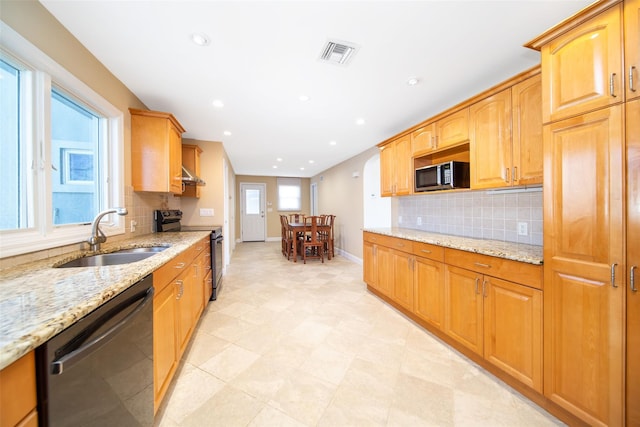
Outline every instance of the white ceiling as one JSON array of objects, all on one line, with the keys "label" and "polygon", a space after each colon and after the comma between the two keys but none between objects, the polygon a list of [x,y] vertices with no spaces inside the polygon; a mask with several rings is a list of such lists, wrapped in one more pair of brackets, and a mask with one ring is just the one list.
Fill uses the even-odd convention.
[{"label": "white ceiling", "polygon": [[[539,53],[523,48],[523,44],[590,3],[586,0],[520,1],[194,1],[41,0],[42,4],[150,109],[172,112],[186,129],[186,138],[223,142],[236,174],[310,177],[351,157],[421,121],[538,63]],[[329,38],[358,44],[360,48],[347,67],[322,63],[318,58]],[[200,32],[211,38],[208,47],[196,46],[189,36]],[[409,86],[406,82],[409,77],[418,77],[419,85]],[[213,100],[222,100],[224,108],[213,107]],[[311,97],[308,102],[299,101],[301,94]],[[359,117],[365,119],[365,125],[354,124]]]}]

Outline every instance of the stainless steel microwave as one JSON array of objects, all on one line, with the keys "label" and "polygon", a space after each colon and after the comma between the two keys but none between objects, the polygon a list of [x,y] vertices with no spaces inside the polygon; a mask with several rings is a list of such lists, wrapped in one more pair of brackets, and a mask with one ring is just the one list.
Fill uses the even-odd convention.
[{"label": "stainless steel microwave", "polygon": [[470,174],[468,162],[450,161],[448,162],[416,168],[414,180],[415,188],[415,192],[419,192],[462,188],[470,188]]}]

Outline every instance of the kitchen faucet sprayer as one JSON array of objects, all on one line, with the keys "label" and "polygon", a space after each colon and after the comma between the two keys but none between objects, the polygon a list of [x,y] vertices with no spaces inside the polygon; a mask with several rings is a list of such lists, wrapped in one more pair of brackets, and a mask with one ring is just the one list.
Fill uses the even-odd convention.
[{"label": "kitchen faucet sprayer", "polygon": [[92,232],[90,238],[86,240],[89,243],[91,251],[98,251],[100,248],[100,244],[106,242],[107,238],[100,228],[99,224],[102,218],[106,215],[113,213],[123,216],[128,214],[128,209],[121,207],[108,209],[97,214],[92,223]]}]

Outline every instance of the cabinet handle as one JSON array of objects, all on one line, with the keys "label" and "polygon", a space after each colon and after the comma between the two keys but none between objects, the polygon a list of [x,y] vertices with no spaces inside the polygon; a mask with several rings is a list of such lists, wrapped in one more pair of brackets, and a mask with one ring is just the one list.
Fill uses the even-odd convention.
[{"label": "cabinet handle", "polygon": [[421,252],[429,254],[433,252],[431,251],[426,249],[422,249]]},{"label": "cabinet handle", "polygon": [[632,92],[636,92],[636,90],[634,87],[634,83],[633,78],[634,72],[636,68],[635,66],[631,66],[629,69],[629,88]]},{"label": "cabinet handle", "polygon": [[434,139],[434,147],[432,148],[436,149],[438,146],[438,136],[435,136]]},{"label": "cabinet handle", "polygon": [[609,86],[610,90],[610,95],[614,98],[618,96],[615,94],[615,89],[614,82],[616,74],[617,73],[612,73],[610,77],[610,82]]},{"label": "cabinet handle", "polygon": [[485,299],[487,297],[486,290],[487,280],[483,280],[482,289],[482,294]]},{"label": "cabinet handle", "polygon": [[636,292],[638,290],[635,285],[635,269],[638,267],[636,266],[635,265],[630,268],[630,285],[631,291]]},{"label": "cabinet handle", "polygon": [[513,182],[517,181],[518,177],[517,179],[517,168],[515,165],[513,168]]},{"label": "cabinet handle", "polygon": [[611,266],[611,283],[613,288],[617,288],[618,287],[615,283],[615,269],[617,265],[617,263],[613,263]]},{"label": "cabinet handle", "polygon": [[477,262],[476,262],[473,264],[479,267],[487,268],[491,268],[492,267],[488,264],[481,263]]},{"label": "cabinet handle", "polygon": [[183,281],[181,280],[177,280],[176,283],[179,287],[178,295],[176,296],[176,300],[178,300],[182,297],[184,288],[183,285]]},{"label": "cabinet handle", "polygon": [[476,277],[475,282],[475,294],[479,294],[479,284],[480,278],[478,277]]},{"label": "cabinet handle", "polygon": [[185,264],[184,262],[179,262],[181,263],[176,264],[175,268],[177,269],[181,269],[184,268]]},{"label": "cabinet handle", "polygon": [[509,168],[505,168],[505,180],[508,184],[510,181],[510,179]]}]

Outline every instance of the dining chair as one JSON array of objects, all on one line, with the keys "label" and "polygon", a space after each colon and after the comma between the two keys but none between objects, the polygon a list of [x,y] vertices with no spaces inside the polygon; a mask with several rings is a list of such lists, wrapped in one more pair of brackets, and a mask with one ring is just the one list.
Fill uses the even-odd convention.
[{"label": "dining chair", "polygon": [[324,249],[327,254],[328,259],[331,260],[335,256],[334,249],[334,224],[336,215],[323,215],[323,225],[330,227],[326,230],[320,231],[321,237],[324,243]]},{"label": "dining chair", "polygon": [[289,222],[302,223],[305,221],[305,215],[301,213],[295,213],[293,214],[289,214]]},{"label": "dining chair", "polygon": [[293,248],[294,238],[291,230],[289,227],[288,220],[286,215],[280,215],[282,232],[282,254],[287,256],[287,260],[290,260],[291,255],[298,256],[294,253]]},{"label": "dining chair", "polygon": [[310,216],[305,218],[305,228],[309,226],[309,232],[299,240],[299,244],[304,265],[306,262],[307,258],[321,259],[322,263],[324,263],[324,246],[325,244],[318,234],[318,230],[319,216]]}]

